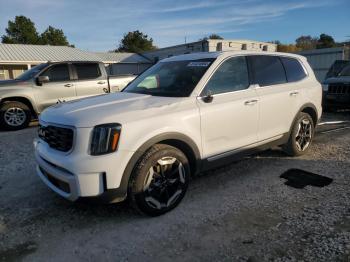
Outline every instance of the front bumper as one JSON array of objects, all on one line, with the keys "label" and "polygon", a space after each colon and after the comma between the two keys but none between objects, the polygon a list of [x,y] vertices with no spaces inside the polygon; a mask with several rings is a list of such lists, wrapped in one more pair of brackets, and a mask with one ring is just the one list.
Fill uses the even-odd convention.
[{"label": "front bumper", "polygon": [[[79,138],[83,134],[78,134],[76,143],[73,151],[67,154],[50,148],[48,144],[42,140],[38,139],[34,140],[35,154],[37,164],[36,173],[46,185],[55,192],[65,198],[71,201],[75,201],[81,198],[85,198],[89,197],[98,198],[108,202],[118,202],[126,199],[127,187],[121,184],[124,170],[133,153],[128,151],[119,151],[111,154],[100,156],[91,156],[81,142]],[[84,132],[82,129],[76,132]]]},{"label": "front bumper", "polygon": [[37,164],[36,170],[38,175],[46,185],[58,194],[69,200],[74,201],[78,199],[80,194],[79,193],[79,187],[75,176],[72,174],[63,170],[64,169],[59,169],[45,160],[35,151],[35,156]]},{"label": "front bumper", "polygon": [[350,108],[350,94],[329,94],[328,92],[324,92],[323,95],[323,106],[328,107],[346,108]]}]

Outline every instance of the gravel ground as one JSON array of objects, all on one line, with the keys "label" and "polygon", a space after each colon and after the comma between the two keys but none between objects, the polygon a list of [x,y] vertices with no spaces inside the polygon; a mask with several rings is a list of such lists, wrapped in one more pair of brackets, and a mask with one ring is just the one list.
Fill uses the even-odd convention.
[{"label": "gravel ground", "polygon": [[[347,124],[321,125],[311,150],[306,156],[295,158],[286,157],[279,149],[267,151],[216,170],[202,174],[191,181],[188,193],[182,203],[173,211],[160,217],[151,218],[136,214],[126,203],[111,205],[98,205],[90,203],[70,203],[50,191],[35,174],[35,164],[31,145],[36,132],[36,126],[21,131],[13,132],[0,132],[0,261],[155,261],[345,261],[350,262],[350,128],[327,132],[335,128],[342,128]],[[285,180],[278,177],[290,168],[298,168],[334,179],[330,185],[323,187],[306,186],[303,190],[284,185]],[[325,115],[325,120],[350,120],[350,113]]]}]

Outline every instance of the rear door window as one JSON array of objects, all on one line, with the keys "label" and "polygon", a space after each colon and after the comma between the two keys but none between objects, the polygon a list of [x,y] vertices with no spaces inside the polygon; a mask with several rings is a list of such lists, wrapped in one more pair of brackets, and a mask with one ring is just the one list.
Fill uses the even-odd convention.
[{"label": "rear door window", "polygon": [[295,82],[301,80],[306,77],[306,73],[304,69],[298,60],[293,58],[281,57],[281,60],[283,64],[286,71],[287,79],[288,82]]},{"label": "rear door window", "polygon": [[92,63],[78,63],[74,65],[77,74],[78,80],[95,79],[100,77],[101,76],[101,72],[98,64]]},{"label": "rear door window", "polygon": [[261,86],[268,86],[273,85],[282,84],[287,82],[285,71],[281,61],[279,57],[273,56],[260,55],[258,56],[250,56],[251,65],[254,76],[255,83]]},{"label": "rear door window", "polygon": [[48,76],[50,82],[67,81],[71,80],[70,79],[69,71],[68,66],[67,64],[61,64],[57,65],[54,65],[50,67],[44,72],[40,75],[43,76]]}]

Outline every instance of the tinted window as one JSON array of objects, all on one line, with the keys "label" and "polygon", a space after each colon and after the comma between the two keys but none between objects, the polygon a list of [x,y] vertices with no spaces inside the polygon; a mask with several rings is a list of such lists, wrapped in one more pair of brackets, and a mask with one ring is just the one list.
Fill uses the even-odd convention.
[{"label": "tinted window", "polygon": [[286,83],[286,77],[284,69],[279,57],[275,56],[251,56],[252,69],[255,77],[255,83],[261,86],[265,86]]},{"label": "tinted window", "polygon": [[339,76],[350,76],[350,66],[348,66],[344,68],[339,74]]},{"label": "tinted window", "polygon": [[235,57],[226,61],[216,70],[214,74],[209,81],[202,93],[207,94],[209,90],[212,94],[216,94],[229,92],[241,90],[246,89],[249,85],[249,81],[247,65],[245,57]]},{"label": "tinted window", "polygon": [[215,59],[209,58],[207,59],[189,60],[177,61],[159,62],[147,70],[134,80],[123,92],[147,94],[155,96],[176,97],[186,97],[190,95],[197,84]]},{"label": "tinted window", "polygon": [[298,81],[306,77],[306,74],[302,66],[298,60],[291,58],[281,57],[282,62],[286,71],[287,79],[288,82],[293,82]]},{"label": "tinted window", "polygon": [[101,72],[100,71],[99,66],[100,65],[91,63],[92,64],[87,63],[85,64],[74,64],[77,74],[79,80],[88,79],[93,79],[97,78],[101,76]]},{"label": "tinted window", "polygon": [[68,65],[64,64],[60,64],[62,65],[54,65],[49,68],[43,73],[40,75],[44,76],[48,76],[50,81],[50,82],[61,81],[66,81],[70,80],[69,73]]}]

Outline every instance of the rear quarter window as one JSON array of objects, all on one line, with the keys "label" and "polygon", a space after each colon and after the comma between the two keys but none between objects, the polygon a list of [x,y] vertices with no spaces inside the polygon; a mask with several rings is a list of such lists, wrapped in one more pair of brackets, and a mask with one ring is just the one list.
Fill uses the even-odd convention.
[{"label": "rear quarter window", "polygon": [[303,67],[300,62],[296,59],[293,58],[281,57],[281,60],[284,66],[286,73],[288,83],[289,82],[294,82],[299,81],[306,77],[307,74],[306,73]]}]

